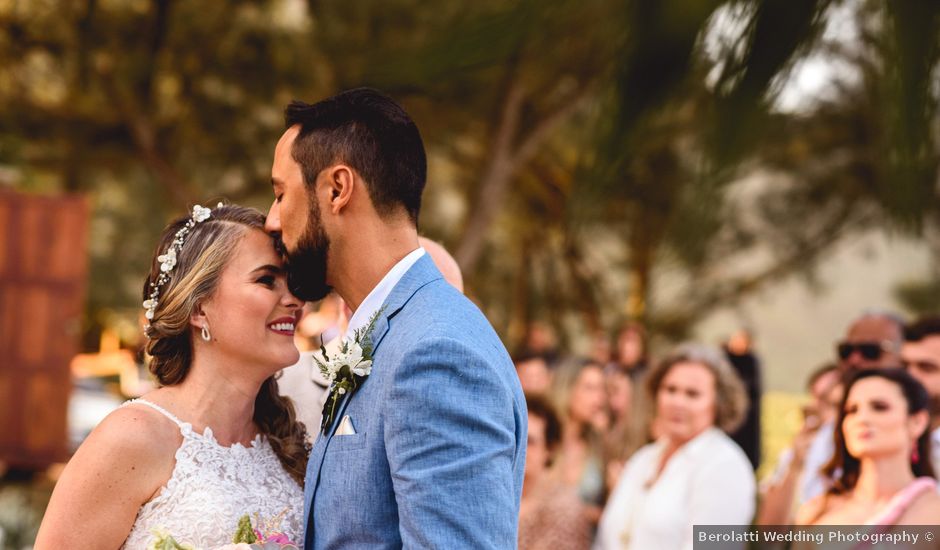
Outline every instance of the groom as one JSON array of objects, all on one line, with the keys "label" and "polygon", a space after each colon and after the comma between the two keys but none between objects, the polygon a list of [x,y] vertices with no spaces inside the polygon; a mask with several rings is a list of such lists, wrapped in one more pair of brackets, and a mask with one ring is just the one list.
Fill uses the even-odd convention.
[{"label": "groom", "polygon": [[286,130],[276,147],[271,179],[275,197],[265,227],[283,241],[291,290],[303,300],[318,300],[334,288],[354,311],[347,336],[376,318],[370,335],[374,347],[372,372],[352,390],[338,396],[332,421],[308,429],[321,431],[310,455],[305,483],[305,548],[515,548],[527,432],[525,401],[509,356],[488,321],[476,307],[445,280],[418,243],[417,222],[427,169],[424,147],[416,125],[398,104],[373,89],[354,89],[312,105],[294,101],[286,109]]}]

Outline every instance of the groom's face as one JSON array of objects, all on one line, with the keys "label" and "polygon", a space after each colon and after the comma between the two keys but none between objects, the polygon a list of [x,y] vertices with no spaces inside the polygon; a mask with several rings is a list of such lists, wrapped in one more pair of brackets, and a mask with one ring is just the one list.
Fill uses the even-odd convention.
[{"label": "groom's face", "polygon": [[329,246],[329,240],[322,223],[318,201],[315,194],[308,189],[304,181],[301,168],[291,155],[291,150],[300,128],[295,126],[287,130],[277,144],[272,172],[272,185],[275,198],[266,220],[266,230],[278,236],[281,250],[284,255],[289,287],[292,293],[303,300],[312,301],[320,300],[330,292],[331,288],[327,283],[326,269]]}]

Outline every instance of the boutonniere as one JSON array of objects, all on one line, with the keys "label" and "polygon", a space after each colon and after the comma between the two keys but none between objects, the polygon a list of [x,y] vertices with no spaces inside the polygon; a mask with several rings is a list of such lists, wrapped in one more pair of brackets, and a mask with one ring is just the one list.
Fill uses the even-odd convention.
[{"label": "boutonniere", "polygon": [[328,428],[332,425],[338,405],[345,395],[354,393],[371,373],[373,345],[371,338],[376,321],[384,308],[374,312],[368,324],[354,331],[352,339],[347,338],[343,339],[338,350],[333,357],[329,356],[324,346],[320,348],[323,358],[323,362],[314,353],[313,358],[323,375],[330,383],[329,394],[323,409],[321,424],[321,429],[325,435]]}]

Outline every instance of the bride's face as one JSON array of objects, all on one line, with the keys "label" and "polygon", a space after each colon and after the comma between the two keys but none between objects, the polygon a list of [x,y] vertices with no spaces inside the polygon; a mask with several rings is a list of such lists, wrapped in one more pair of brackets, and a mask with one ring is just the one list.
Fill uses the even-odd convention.
[{"label": "bride's face", "polygon": [[[202,306],[211,336],[212,351],[231,358],[233,363],[265,366],[263,377],[298,362],[299,353],[293,341],[294,329],[299,318],[302,302],[289,292],[282,262],[275,250],[270,236],[260,230],[250,229],[242,238],[222,274],[216,292]],[[205,343],[197,335],[196,350]]]}]

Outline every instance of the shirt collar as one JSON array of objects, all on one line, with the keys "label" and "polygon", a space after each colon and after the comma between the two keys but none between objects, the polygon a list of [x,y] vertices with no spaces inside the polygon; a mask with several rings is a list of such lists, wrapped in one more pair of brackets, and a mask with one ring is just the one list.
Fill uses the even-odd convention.
[{"label": "shirt collar", "polygon": [[[710,450],[709,442],[715,439],[717,434],[724,433],[718,428],[713,426],[708,428],[685,443],[676,451],[673,457],[688,456],[694,459],[698,453]],[[667,446],[667,439],[663,437],[659,439],[656,443],[660,448],[660,456]]]},{"label": "shirt collar", "polygon": [[345,336],[350,339],[354,332],[367,324],[375,312],[379,310],[391,292],[408,270],[425,254],[425,250],[419,247],[408,254],[394,266],[385,275],[366,297],[353,314],[349,321],[348,327]]}]

